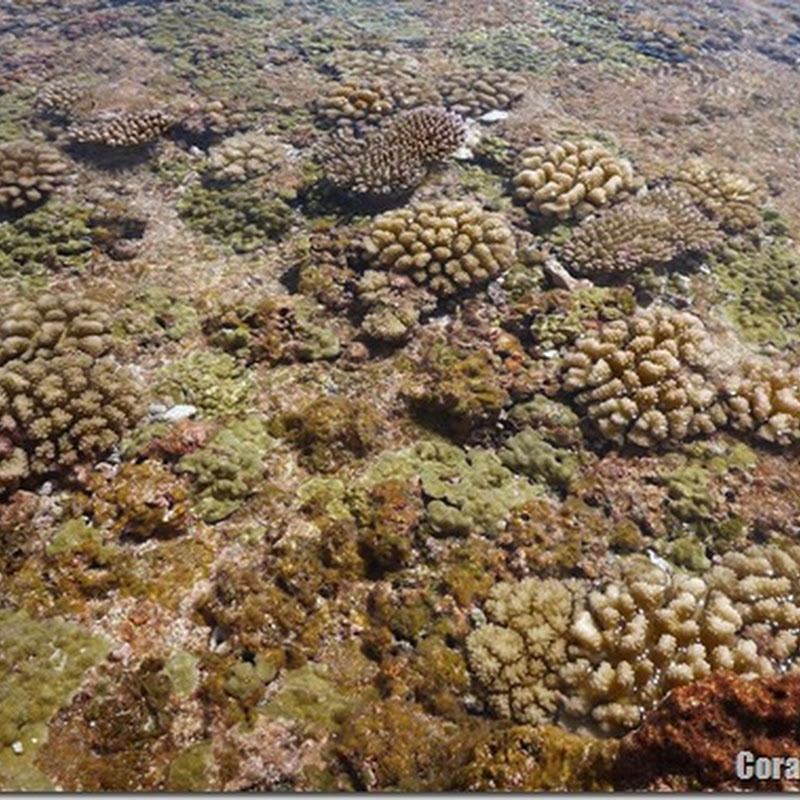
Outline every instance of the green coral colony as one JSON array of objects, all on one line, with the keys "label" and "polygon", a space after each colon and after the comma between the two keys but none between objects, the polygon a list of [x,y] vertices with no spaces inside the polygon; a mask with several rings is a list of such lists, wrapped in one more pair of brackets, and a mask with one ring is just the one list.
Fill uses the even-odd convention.
[{"label": "green coral colony", "polygon": [[[636,17],[537,2],[540,28],[505,25],[441,34],[437,8],[415,13],[403,4],[234,2],[199,10],[184,0],[157,11],[81,0],[69,39],[76,39],[74,75],[63,75],[54,49],[49,80],[29,78],[22,48],[48,16],[65,26],[58,3],[45,0],[3,12],[16,44],[0,88],[0,642],[0,788],[8,790],[594,790],[610,788],[618,739],[639,726],[671,690],[724,670],[746,680],[797,671],[800,549],[791,539],[800,497],[791,452],[800,440],[799,254],[786,225],[754,180],[695,158],[655,167],[591,125],[531,124],[531,110],[550,101],[542,88],[573,57],[615,76],[697,50],[656,39]],[[82,50],[107,28],[163,77],[110,93]],[[410,47],[383,49],[399,28]]]}]

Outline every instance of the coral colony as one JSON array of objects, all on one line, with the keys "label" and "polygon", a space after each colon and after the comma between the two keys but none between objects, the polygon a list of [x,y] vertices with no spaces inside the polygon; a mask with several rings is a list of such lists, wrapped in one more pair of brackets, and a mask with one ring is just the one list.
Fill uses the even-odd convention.
[{"label": "coral colony", "polygon": [[536,2],[452,3],[276,0],[150,3],[37,0],[0,9],[0,773],[0,789],[51,791],[532,791],[796,789],[800,778],[800,466],[800,276],[797,135],[797,20],[780,8],[767,20],[750,3],[687,12],[683,4]]}]

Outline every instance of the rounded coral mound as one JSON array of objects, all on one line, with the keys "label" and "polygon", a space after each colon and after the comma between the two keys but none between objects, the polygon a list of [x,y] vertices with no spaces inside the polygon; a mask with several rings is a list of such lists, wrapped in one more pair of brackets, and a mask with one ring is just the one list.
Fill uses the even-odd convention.
[{"label": "rounded coral mound", "polygon": [[0,215],[27,211],[43,202],[56,188],[64,183],[69,171],[69,164],[57,150],[47,145],[23,140],[0,143]]},{"label": "rounded coral mound", "polygon": [[602,436],[618,444],[629,442],[646,448],[661,442],[675,442],[700,434],[709,434],[726,421],[709,370],[712,344],[700,320],[691,314],[664,309],[655,309],[648,312],[641,312],[629,319],[613,321],[603,326],[599,332],[580,338],[562,361],[564,390],[574,394],[575,403],[585,409],[588,417]]},{"label": "rounded coral mound", "polygon": [[723,394],[731,425],[736,430],[754,433],[756,437],[769,442],[785,445],[800,439],[800,369],[791,367],[784,363],[752,359],[743,363],[735,374],[728,376],[723,386]]},{"label": "rounded coral mound", "polygon": [[174,126],[175,120],[172,115],[160,109],[148,109],[127,113],[71,126],[69,130],[70,139],[79,144],[89,144],[115,148],[136,147],[154,142]]},{"label": "rounded coral mound", "polygon": [[256,131],[251,131],[230,136],[211,148],[204,178],[208,183],[236,183],[265,176],[279,169],[288,160],[289,150],[278,138]]},{"label": "rounded coral mound", "polygon": [[95,304],[85,300],[44,295],[34,303],[18,302],[5,311],[0,329],[0,491],[4,491],[33,476],[42,476],[100,456],[116,444],[138,415],[138,392],[129,373],[117,365],[112,353],[113,341],[109,332],[110,318]]},{"label": "rounded coral mound", "polygon": [[581,218],[641,187],[643,181],[636,176],[630,162],[613,155],[599,143],[591,140],[576,142],[565,140],[559,143],[547,146],[534,146],[524,149],[520,156],[519,170],[513,180],[515,199],[523,203],[530,213],[560,219]]},{"label": "rounded coral mound", "polygon": [[500,216],[485,212],[478,204],[445,200],[434,203],[420,203],[383,214],[376,219],[364,242],[364,253],[370,266],[409,275],[417,285],[425,285],[438,296],[447,296],[466,289],[478,288],[509,267],[515,259],[515,244],[512,232]]},{"label": "rounded coral mound", "polygon": [[527,81],[521,74],[504,69],[468,68],[450,74],[444,77],[441,83],[442,100],[445,105],[460,114],[470,117],[476,117],[490,111],[508,109],[523,96],[527,88]]},{"label": "rounded coral mound", "polygon": [[464,122],[458,114],[433,106],[425,106],[400,113],[362,139],[346,135],[342,132],[332,137],[321,153],[327,179],[336,188],[355,195],[379,197],[403,194],[421,183],[430,167],[450,154],[462,144],[465,134]]},{"label": "rounded coral mound", "polygon": [[704,254],[721,244],[722,238],[717,226],[700,212],[686,193],[677,188],[657,188],[589,218],[578,227],[570,241],[563,248],[561,254],[568,266],[577,274],[588,275],[632,272],[650,266],[666,265],[690,254]]}]

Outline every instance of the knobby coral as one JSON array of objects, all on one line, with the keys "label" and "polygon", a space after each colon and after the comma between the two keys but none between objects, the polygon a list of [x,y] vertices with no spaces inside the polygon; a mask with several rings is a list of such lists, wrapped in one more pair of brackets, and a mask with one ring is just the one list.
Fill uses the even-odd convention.
[{"label": "knobby coral", "polygon": [[642,196],[638,196],[593,216],[582,222],[560,253],[573,272],[583,275],[608,274],[632,272],[648,266],[667,265],[690,254],[703,254],[722,244],[722,237],[715,224],[700,212],[686,193],[677,188],[657,188]]},{"label": "knobby coral", "polygon": [[440,201],[435,203],[420,203],[384,214],[377,218],[364,242],[364,252],[369,265],[410,276],[417,285],[425,285],[438,296],[448,296],[462,290],[481,287],[514,263],[516,251],[512,232],[500,216],[486,212],[477,204],[462,202]]},{"label": "knobby coral", "polygon": [[530,213],[560,219],[583,218],[614,200],[618,200],[641,187],[643,181],[635,175],[632,165],[627,160],[614,156],[598,142],[587,140],[576,142],[565,140],[557,144],[528,147],[520,153],[519,170],[513,179],[515,199],[523,203]]},{"label": "knobby coral", "polygon": [[699,576],[673,571],[642,556],[621,557],[616,565],[618,573],[598,587],[585,580],[554,581],[531,578],[515,583],[502,582],[492,590],[484,608],[490,621],[468,636],[469,663],[495,712],[521,722],[540,723],[556,720],[567,726],[618,734],[639,724],[645,711],[657,704],[671,688],[686,684],[720,670],[730,670],[746,678],[796,670],[800,608],[797,601],[800,547],[752,546],[743,552],[727,552],[718,564]]},{"label": "knobby coral", "polygon": [[7,308],[0,329],[0,491],[12,488],[30,477],[40,477],[72,466],[80,462],[90,462],[107,452],[137,418],[139,410],[139,393],[130,374],[118,365],[114,357],[109,318],[96,304],[80,299],[43,295],[34,303],[22,301]]},{"label": "knobby coral", "polygon": [[615,320],[604,325],[599,332],[580,338],[562,360],[563,385],[603,437],[619,444],[630,442],[645,448],[666,441],[674,442],[701,434],[710,434],[726,421],[710,369],[712,345],[711,340],[700,320],[689,313],[657,308],[651,311],[641,312],[626,320]]},{"label": "knobby coral", "polygon": [[64,183],[68,176],[69,168],[68,161],[55,149],[45,144],[22,140],[0,143],[0,215],[30,210],[45,200],[56,188]]}]

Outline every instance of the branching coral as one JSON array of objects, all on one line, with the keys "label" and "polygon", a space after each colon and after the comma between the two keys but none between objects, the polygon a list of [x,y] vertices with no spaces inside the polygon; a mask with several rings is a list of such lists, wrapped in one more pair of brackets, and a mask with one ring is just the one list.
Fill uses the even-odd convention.
[{"label": "branching coral", "polygon": [[667,265],[690,254],[704,254],[721,244],[722,238],[718,228],[700,212],[686,193],[678,189],[658,188],[589,218],[580,224],[572,237],[562,249],[561,255],[573,271],[582,275],[609,274],[631,272],[645,267]]},{"label": "branching coral", "polygon": [[519,170],[513,180],[515,199],[523,203],[530,213],[561,219],[582,218],[638,189],[642,184],[628,161],[614,156],[598,142],[586,140],[575,143],[565,139],[556,145],[527,147],[520,155]]},{"label": "branching coral", "polygon": [[725,421],[725,414],[718,401],[717,390],[710,376],[711,341],[699,319],[690,314],[663,309],[639,313],[627,320],[618,320],[605,324],[598,333],[581,337],[562,361],[564,388],[586,412],[589,418],[602,436],[618,444],[628,441],[647,448],[660,442],[674,442],[701,434],[709,434]]},{"label": "branching coral", "polygon": [[0,215],[27,211],[43,202],[55,189],[64,183],[68,176],[69,170],[68,161],[55,149],[47,145],[30,141],[21,140],[0,143]]},{"label": "branching coral", "polygon": [[509,267],[515,259],[516,251],[512,232],[500,216],[485,212],[479,205],[461,202],[441,201],[437,203],[421,203],[387,213],[377,218],[364,242],[364,251],[369,265],[409,275],[416,284],[426,286],[438,296],[448,296],[462,290],[478,288]]},{"label": "branching coral", "polygon": [[616,734],[638,725],[644,712],[658,703],[669,690],[720,670],[729,670],[748,678],[796,669],[800,607],[797,602],[800,547],[752,546],[743,552],[731,552],[701,576],[669,571],[639,555],[618,560],[619,575],[594,588],[588,581],[555,581],[532,578],[516,583],[498,583],[484,606],[490,621],[468,636],[468,654],[473,672],[487,692],[491,707],[499,714],[520,721],[540,723],[557,718],[561,723]]},{"label": "branching coral", "polygon": [[354,195],[381,197],[403,194],[422,182],[431,166],[446,157],[462,144],[465,133],[463,120],[457,115],[442,108],[431,106],[424,106],[401,113],[389,119],[384,125],[359,139],[341,134],[332,136],[321,152],[325,176],[334,187]]},{"label": "branching coral", "polygon": [[113,356],[108,316],[96,304],[79,299],[43,295],[35,303],[19,302],[6,309],[0,332],[0,489],[7,489],[32,476],[40,477],[96,458],[109,450],[138,416],[139,393],[130,375],[117,364]]}]

